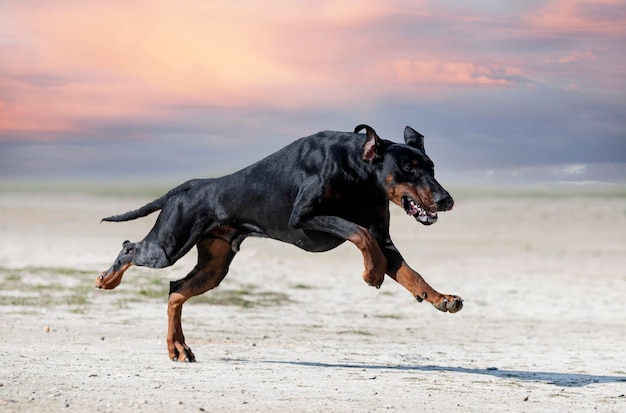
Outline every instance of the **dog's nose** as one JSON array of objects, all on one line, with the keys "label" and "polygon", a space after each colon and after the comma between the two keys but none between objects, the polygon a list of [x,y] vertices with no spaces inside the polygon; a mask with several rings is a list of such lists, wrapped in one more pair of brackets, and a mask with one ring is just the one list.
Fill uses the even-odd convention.
[{"label": "dog's nose", "polygon": [[436,200],[437,206],[439,211],[451,211],[454,205],[454,201],[452,197],[446,192],[443,194]]},{"label": "dog's nose", "polygon": [[449,197],[449,201],[446,208],[446,211],[448,211],[452,210],[454,205],[454,201],[452,197]]}]

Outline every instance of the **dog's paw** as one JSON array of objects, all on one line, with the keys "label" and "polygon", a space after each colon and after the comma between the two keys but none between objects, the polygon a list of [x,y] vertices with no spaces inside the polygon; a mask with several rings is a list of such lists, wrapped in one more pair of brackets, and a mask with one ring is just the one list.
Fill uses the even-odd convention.
[{"label": "dog's paw", "polygon": [[172,361],[179,362],[195,362],[196,360],[194,355],[190,348],[183,342],[178,341],[174,341],[171,345],[168,345],[169,356]]},{"label": "dog's paw", "polygon": [[370,286],[375,287],[379,290],[384,280],[385,273],[380,274],[374,272],[364,271],[362,277],[365,282]]},{"label": "dog's paw", "polygon": [[121,266],[115,265],[107,270],[101,272],[101,274],[96,278],[95,283],[96,288],[103,289],[113,289],[117,287],[121,283],[124,272],[132,265],[129,263]]},{"label": "dog's paw", "polygon": [[442,298],[437,302],[433,303],[434,307],[441,311],[446,312],[454,313],[460,311],[463,307],[463,299],[455,295],[442,295]]}]

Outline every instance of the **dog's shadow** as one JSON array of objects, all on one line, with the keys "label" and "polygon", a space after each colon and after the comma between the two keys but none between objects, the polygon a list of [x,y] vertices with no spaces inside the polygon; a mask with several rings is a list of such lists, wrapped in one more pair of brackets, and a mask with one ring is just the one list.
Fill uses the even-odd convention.
[{"label": "dog's shadow", "polygon": [[413,371],[436,372],[450,372],[492,376],[497,378],[541,382],[561,387],[583,387],[592,384],[626,382],[626,376],[592,375],[586,374],[534,371],[499,369],[494,367],[486,368],[472,368],[430,365],[418,365],[402,364],[398,365],[346,363],[329,363],[298,361],[256,360],[225,358],[221,360],[246,363],[257,363],[278,364],[318,368],[351,369],[382,371]]}]

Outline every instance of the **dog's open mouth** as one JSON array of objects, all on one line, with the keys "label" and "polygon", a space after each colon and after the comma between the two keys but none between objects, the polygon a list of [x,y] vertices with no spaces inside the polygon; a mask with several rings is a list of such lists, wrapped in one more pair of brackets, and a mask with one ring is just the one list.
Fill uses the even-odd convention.
[{"label": "dog's open mouth", "polygon": [[408,196],[402,196],[402,204],[407,214],[412,216],[421,223],[425,225],[429,225],[435,223],[437,220],[437,213],[432,213],[428,211],[412,198]]}]

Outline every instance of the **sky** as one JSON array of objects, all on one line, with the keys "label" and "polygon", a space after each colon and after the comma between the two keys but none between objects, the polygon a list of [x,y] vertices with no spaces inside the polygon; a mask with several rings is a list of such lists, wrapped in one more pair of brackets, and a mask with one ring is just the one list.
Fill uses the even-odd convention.
[{"label": "sky", "polygon": [[437,165],[437,175],[452,181],[594,181],[626,183],[626,0],[462,0],[313,0],[252,2],[245,0],[56,0],[0,0],[0,179],[133,180],[171,180],[220,175],[238,170],[300,137],[324,130],[351,131],[357,124],[368,123],[385,139],[400,141],[406,124],[425,135],[426,150]]}]

